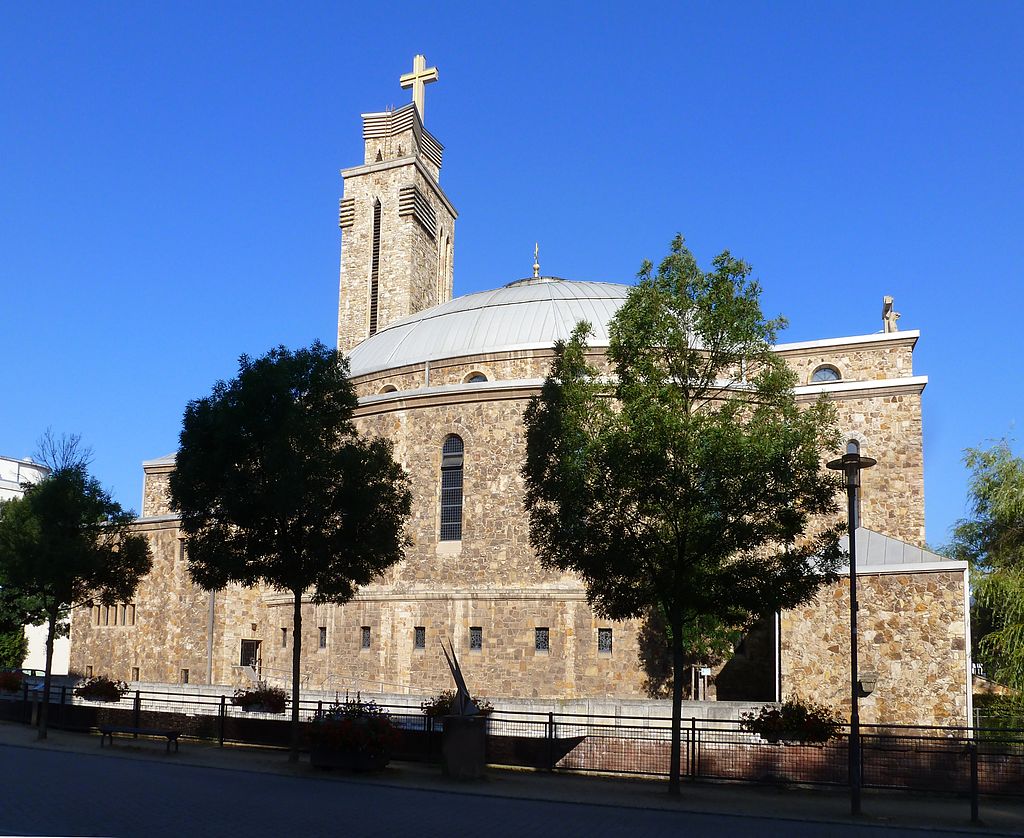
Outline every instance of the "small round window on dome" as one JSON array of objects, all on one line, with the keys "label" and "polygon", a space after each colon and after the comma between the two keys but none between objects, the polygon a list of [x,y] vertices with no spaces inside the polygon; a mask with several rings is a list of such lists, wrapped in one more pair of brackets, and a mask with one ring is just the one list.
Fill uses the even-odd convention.
[{"label": "small round window on dome", "polygon": [[828,365],[821,365],[815,369],[811,377],[811,383],[824,383],[837,381],[841,380],[841,374],[834,366]]},{"label": "small round window on dome", "polygon": [[465,379],[466,383],[480,383],[487,382],[488,380],[487,376],[482,373],[478,372],[474,372]]}]

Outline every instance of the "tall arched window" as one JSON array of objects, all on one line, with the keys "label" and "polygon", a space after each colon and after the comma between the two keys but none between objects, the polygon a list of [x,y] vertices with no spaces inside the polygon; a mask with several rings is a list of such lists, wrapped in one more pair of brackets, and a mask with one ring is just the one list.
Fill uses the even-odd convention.
[{"label": "tall arched window", "polygon": [[444,442],[442,450],[440,512],[440,541],[460,541],[462,536],[463,480],[464,442],[458,435],[449,435]]},{"label": "tall arched window", "polygon": [[378,325],[379,278],[381,247],[381,204],[378,199],[374,204],[373,211],[372,243],[370,273],[369,316],[369,336],[376,334]]}]

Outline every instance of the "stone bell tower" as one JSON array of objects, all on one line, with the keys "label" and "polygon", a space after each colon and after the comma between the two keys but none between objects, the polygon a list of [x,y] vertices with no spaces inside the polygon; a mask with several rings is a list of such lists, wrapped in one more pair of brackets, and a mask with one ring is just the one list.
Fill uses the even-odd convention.
[{"label": "stone bell tower", "polygon": [[338,349],[345,353],[395,320],[452,299],[454,229],[457,213],[438,183],[444,147],[424,128],[424,85],[438,80],[437,68],[427,68],[424,56],[417,55],[411,72],[400,77],[401,87],[413,89],[413,102],[395,110],[362,115],[365,153],[364,164],[341,171],[343,186],[339,217],[342,239],[338,327]]}]

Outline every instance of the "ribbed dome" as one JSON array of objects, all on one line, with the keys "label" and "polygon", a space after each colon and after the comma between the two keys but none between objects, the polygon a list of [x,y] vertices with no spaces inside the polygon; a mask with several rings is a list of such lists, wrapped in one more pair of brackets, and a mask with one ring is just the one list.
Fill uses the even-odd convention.
[{"label": "ribbed dome", "polygon": [[593,345],[608,345],[607,323],[624,301],[631,286],[598,282],[582,282],[542,277],[516,281],[499,289],[469,294],[396,321],[356,346],[350,353],[351,373],[357,375],[438,359],[495,352],[551,347],[558,339],[567,339],[577,323],[585,319],[593,326]]}]

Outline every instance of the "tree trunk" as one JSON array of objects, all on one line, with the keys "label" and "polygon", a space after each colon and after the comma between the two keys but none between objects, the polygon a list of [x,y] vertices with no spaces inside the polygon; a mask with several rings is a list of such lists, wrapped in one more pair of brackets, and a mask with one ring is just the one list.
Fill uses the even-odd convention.
[{"label": "tree trunk", "polygon": [[302,620],[301,609],[302,591],[294,592],[293,623],[292,676],[291,726],[289,762],[298,762],[301,733],[299,718],[300,677],[301,651],[301,636]]},{"label": "tree trunk", "polygon": [[681,752],[681,708],[683,689],[684,659],[682,629],[682,619],[674,614],[670,619],[673,672],[671,748],[669,794],[678,796],[680,792]]},{"label": "tree trunk", "polygon": [[39,726],[37,739],[42,740],[47,738],[47,728],[48,710],[52,676],[52,664],[57,611],[52,608],[48,615],[48,634],[47,634],[43,693],[38,722]]}]

